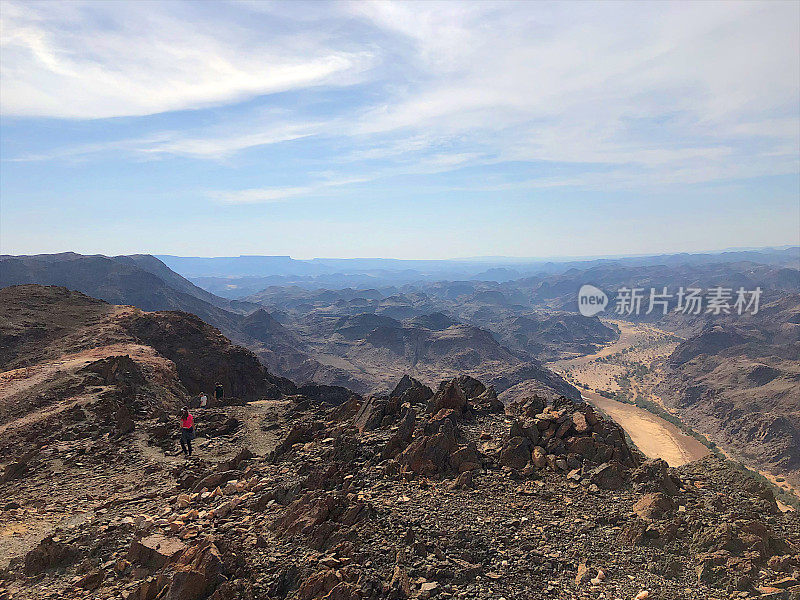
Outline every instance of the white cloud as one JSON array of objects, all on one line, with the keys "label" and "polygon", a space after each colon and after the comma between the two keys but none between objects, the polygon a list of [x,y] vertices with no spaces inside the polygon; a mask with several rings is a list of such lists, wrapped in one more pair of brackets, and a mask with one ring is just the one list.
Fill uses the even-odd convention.
[{"label": "white cloud", "polygon": [[[57,117],[81,119],[144,115],[231,103],[261,95],[318,85],[350,83],[371,64],[372,57],[368,51],[349,52],[310,41],[300,50],[289,48],[281,32],[247,29],[238,24],[203,20],[190,14],[170,14],[177,4],[102,2],[40,2],[28,3],[4,2],[2,14],[2,111],[4,115]],[[194,4],[197,14],[201,5]]]},{"label": "white cloud", "polygon": [[[298,175],[297,185],[216,193],[223,202],[272,202],[317,193],[323,189],[406,174],[426,175],[478,165],[551,162],[594,166],[575,176],[541,175],[540,184],[611,187],[710,181],[741,176],[796,173],[800,125],[797,106],[800,101],[800,5],[791,2],[620,3],[358,2],[330,4],[242,3],[231,5],[235,17],[210,18],[206,4],[122,4],[10,4],[3,9],[3,111],[8,114],[85,118],[144,114],[222,104],[283,90],[299,91],[311,86],[363,84],[352,103],[341,102],[319,114],[305,105],[280,117],[216,116],[212,125],[87,146],[79,155],[116,150],[157,158],[177,155],[203,159],[228,159],[251,148],[294,140],[333,139],[327,154],[316,159],[331,171],[322,182],[308,182],[309,173]],[[97,28],[97,14],[109,22]]]},{"label": "white cloud", "polygon": [[209,197],[226,204],[246,204],[279,202],[295,196],[305,195],[317,189],[310,186],[304,187],[284,187],[262,188],[255,188],[230,191],[223,191],[209,192]]}]

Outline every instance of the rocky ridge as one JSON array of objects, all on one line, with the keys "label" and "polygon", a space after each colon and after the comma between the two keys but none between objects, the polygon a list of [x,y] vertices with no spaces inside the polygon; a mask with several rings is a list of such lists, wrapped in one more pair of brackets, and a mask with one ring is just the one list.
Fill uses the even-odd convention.
[{"label": "rocky ridge", "polygon": [[[0,290],[0,334],[3,340],[0,441],[4,461],[0,466],[0,599],[121,598],[126,600],[209,599],[363,600],[388,598],[539,599],[657,599],[800,598],[800,522],[793,513],[781,514],[769,489],[712,458],[673,470],[628,446],[621,429],[587,404],[556,396],[531,395],[504,406],[493,387],[467,375],[446,379],[434,389],[405,375],[388,395],[361,397],[341,388],[297,385],[268,374],[251,353],[230,344],[217,330],[184,313],[150,313],[106,304],[64,289],[25,286]],[[196,453],[191,459],[179,456],[174,411],[208,378],[227,376],[226,386],[242,395],[196,412]]]},{"label": "rocky ridge", "polygon": [[[800,525],[795,517],[779,513],[770,491],[754,481],[743,479],[714,458],[673,470],[660,460],[649,461],[627,446],[619,428],[586,405],[563,398],[530,398],[504,410],[492,388],[468,376],[447,380],[435,391],[406,376],[388,397],[356,398],[334,406],[299,395],[287,397],[260,427],[283,429],[272,449],[258,456],[245,447],[214,463],[212,450],[167,469],[163,463],[147,463],[152,476],[131,495],[111,497],[83,523],[58,529],[4,570],[1,597],[157,599],[290,598],[294,599],[465,598],[794,598],[800,596]],[[20,498],[3,512],[11,522],[34,508],[20,480],[3,483],[4,498]],[[85,459],[102,454],[126,469],[142,465],[142,457],[128,450],[129,436],[117,448],[100,445]],[[212,422],[212,415],[248,407],[221,407],[200,418]],[[229,438],[233,450],[241,424]]]}]

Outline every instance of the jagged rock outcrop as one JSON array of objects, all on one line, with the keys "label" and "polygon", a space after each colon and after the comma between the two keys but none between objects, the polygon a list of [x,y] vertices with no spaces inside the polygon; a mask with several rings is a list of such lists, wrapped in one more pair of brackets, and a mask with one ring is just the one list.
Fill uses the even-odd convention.
[{"label": "jagged rock outcrop", "polygon": [[544,406],[541,398],[536,397],[510,407],[511,412],[520,415],[511,423],[506,440],[497,456],[500,464],[515,471],[523,471],[546,467],[563,472],[570,472],[570,476],[577,481],[585,480],[589,484],[594,484],[604,489],[619,489],[628,477],[628,470],[638,465],[641,459],[632,452],[625,441],[624,435],[618,426],[599,417],[589,405],[575,403],[563,397],[556,400],[552,406]]}]

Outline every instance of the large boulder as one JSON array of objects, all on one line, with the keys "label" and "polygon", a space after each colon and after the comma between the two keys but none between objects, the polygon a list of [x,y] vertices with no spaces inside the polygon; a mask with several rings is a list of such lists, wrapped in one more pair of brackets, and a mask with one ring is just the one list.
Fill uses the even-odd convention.
[{"label": "large boulder", "polygon": [[205,540],[199,544],[188,548],[180,557],[175,565],[173,574],[165,595],[163,595],[164,600],[200,600],[209,597],[220,584],[226,581],[224,565],[219,551],[214,543],[210,540]]},{"label": "large boulder", "polygon": [[386,414],[387,404],[387,400],[383,398],[371,397],[364,401],[354,418],[354,423],[360,433],[367,431],[371,431],[379,428],[383,419]]},{"label": "large boulder", "polygon": [[641,518],[648,521],[661,519],[675,509],[675,504],[670,497],[660,492],[650,493],[645,495],[636,502],[633,507],[633,511]]},{"label": "large boulder", "polygon": [[53,536],[49,536],[44,539],[32,550],[25,554],[23,570],[26,575],[35,575],[53,567],[60,566],[73,562],[77,558],[79,554],[78,548],[73,545],[68,544]]},{"label": "large boulder", "polygon": [[178,538],[165,536],[160,534],[156,534],[139,539],[135,539],[132,543],[127,555],[127,560],[137,565],[155,568],[160,568],[176,560],[183,553],[186,548],[186,544]]},{"label": "large boulder", "polygon": [[426,412],[434,414],[443,409],[451,409],[461,414],[468,406],[467,398],[457,379],[453,379],[442,383],[434,396],[429,400]]},{"label": "large boulder", "polygon": [[506,466],[515,470],[521,470],[531,461],[531,442],[526,437],[516,436],[511,438],[505,443],[500,452],[499,461],[501,465]]},{"label": "large boulder", "polygon": [[342,492],[309,491],[289,505],[283,515],[274,522],[272,527],[278,535],[285,536],[299,535],[307,538],[310,546],[317,550],[326,549],[344,541],[348,535],[349,529],[370,515],[372,510],[366,502],[353,498]]},{"label": "large boulder", "polygon": [[478,380],[468,375],[463,375],[456,378],[455,381],[458,386],[464,393],[465,397],[469,400],[476,398],[485,393],[487,389],[485,385]]},{"label": "large boulder", "polygon": [[677,494],[680,481],[677,476],[673,475],[667,463],[661,459],[649,459],[644,462],[635,469],[631,474],[631,481],[637,489],[641,491],[658,492],[672,496]]},{"label": "large boulder", "polygon": [[589,472],[590,481],[602,489],[613,490],[621,489],[625,483],[625,472],[623,467],[618,462],[611,462],[603,463]]},{"label": "large boulder", "polygon": [[401,404],[407,402],[413,406],[421,406],[428,402],[434,394],[430,387],[426,386],[417,380],[405,374],[390,395],[393,398],[398,398]]},{"label": "large boulder", "polygon": [[[398,461],[401,466],[402,470],[428,476],[451,471],[450,456],[457,449],[458,445],[453,427],[443,426],[439,432],[428,435],[424,434],[415,437],[409,445],[398,457]],[[443,422],[450,424],[449,420]]]},{"label": "large boulder", "polygon": [[505,411],[505,407],[503,403],[498,397],[494,386],[489,386],[483,393],[470,399],[470,402],[477,411],[488,414],[495,413],[502,413]]},{"label": "large boulder", "polygon": [[397,429],[390,437],[382,451],[382,458],[393,458],[408,445],[412,437],[415,428],[416,418],[416,411],[410,406],[405,409],[400,418],[400,421]]}]

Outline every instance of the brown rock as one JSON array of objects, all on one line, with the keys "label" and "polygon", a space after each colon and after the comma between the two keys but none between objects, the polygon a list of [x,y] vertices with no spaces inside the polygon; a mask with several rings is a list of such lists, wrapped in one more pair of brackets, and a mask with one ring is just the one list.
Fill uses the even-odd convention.
[{"label": "brown rock", "polygon": [[399,398],[401,404],[407,402],[413,406],[424,405],[434,395],[432,390],[417,380],[405,374],[393,391],[389,396]]},{"label": "brown rock", "polygon": [[144,538],[138,539],[133,541],[127,555],[127,559],[132,563],[155,568],[160,568],[174,561],[183,553],[186,548],[186,544],[177,538],[169,537],[159,534],[155,534]]},{"label": "brown rock", "polygon": [[400,419],[400,423],[397,431],[392,434],[382,452],[382,459],[393,458],[407,446],[411,439],[415,427],[416,419],[416,412],[412,407],[407,407]]},{"label": "brown rock", "polygon": [[329,593],[322,598],[322,600],[362,600],[363,595],[359,586],[355,584],[347,582],[341,582],[333,588]]},{"label": "brown rock", "polygon": [[669,496],[659,492],[651,493],[645,495],[636,502],[633,507],[634,512],[641,518],[645,520],[658,520],[675,509],[675,504]]},{"label": "brown rock", "polygon": [[452,409],[458,413],[462,413],[468,404],[466,395],[462,389],[458,384],[458,381],[454,379],[443,383],[428,404],[427,412],[432,413],[436,413],[444,408]]},{"label": "brown rock", "polygon": [[594,577],[594,573],[589,570],[585,562],[579,564],[577,572],[575,578],[575,582],[576,586],[581,587],[587,583]]},{"label": "brown rock", "polygon": [[93,570],[82,576],[80,580],[75,583],[75,587],[91,591],[97,589],[101,585],[105,578],[104,572],[100,570]]},{"label": "brown rock", "polygon": [[647,523],[638,519],[624,526],[617,537],[617,543],[622,546],[629,547],[640,545],[644,540],[645,533],[647,529]]},{"label": "brown rock", "polygon": [[481,457],[477,449],[472,446],[468,445],[460,448],[451,454],[450,458],[450,462],[457,472],[461,473],[474,470],[479,468],[481,463]]},{"label": "brown rock", "polygon": [[354,418],[354,423],[360,432],[371,431],[380,427],[383,418],[386,412],[387,400],[374,397],[370,397],[364,402]]},{"label": "brown rock", "polygon": [[188,548],[181,556],[175,565],[175,569],[164,600],[198,600],[208,597],[226,579],[224,575],[224,566],[218,549],[209,539],[195,546]]},{"label": "brown rock", "polygon": [[301,585],[298,591],[298,596],[299,600],[312,600],[325,597],[331,591],[339,584],[340,580],[337,576],[335,571],[331,569],[327,569],[317,572],[308,577]]},{"label": "brown rock", "polygon": [[494,386],[489,386],[482,394],[470,399],[471,404],[479,411],[483,413],[502,413],[505,411],[505,407],[501,400],[500,401],[495,390]]},{"label": "brown rock", "polygon": [[631,474],[631,482],[635,484],[639,484],[640,489],[657,492],[662,492],[671,496],[677,494],[679,481],[674,478],[666,462],[661,459],[649,459],[637,467]]},{"label": "brown rock", "polygon": [[624,484],[624,471],[618,463],[612,462],[603,463],[603,464],[590,471],[590,481],[602,489],[615,490],[622,488]]},{"label": "brown rock", "polygon": [[534,466],[538,468],[543,468],[547,466],[547,456],[546,452],[544,448],[540,446],[535,446],[531,454],[531,460]]},{"label": "brown rock", "polygon": [[395,566],[390,585],[390,594],[395,598],[407,598],[411,596],[411,583],[406,569],[402,565],[398,564]]},{"label": "brown rock", "polygon": [[781,590],[785,590],[796,586],[800,586],[800,580],[795,577],[785,577],[780,579],[765,583],[769,587],[776,588]]},{"label": "brown rock", "polygon": [[572,415],[572,422],[574,430],[578,433],[585,433],[590,430],[590,426],[584,413],[577,411]]},{"label": "brown rock", "polygon": [[78,549],[74,546],[67,544],[52,536],[49,536],[41,541],[36,547],[25,555],[24,562],[24,571],[26,575],[32,575],[40,573],[52,567],[59,566],[72,562],[79,556]]},{"label": "brown rock", "polygon": [[517,435],[506,442],[501,450],[499,460],[500,464],[516,470],[521,470],[527,465],[531,458],[530,441],[526,438]]}]

